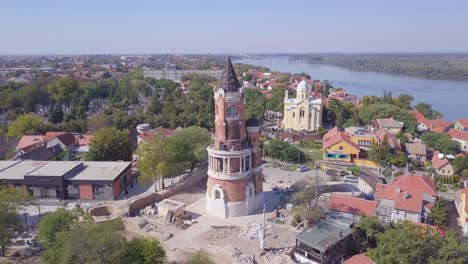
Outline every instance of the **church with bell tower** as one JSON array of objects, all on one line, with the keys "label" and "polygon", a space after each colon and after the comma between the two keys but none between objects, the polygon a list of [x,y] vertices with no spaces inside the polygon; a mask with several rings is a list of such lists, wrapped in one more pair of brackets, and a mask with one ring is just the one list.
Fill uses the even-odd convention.
[{"label": "church with bell tower", "polygon": [[207,190],[207,212],[211,215],[225,218],[229,217],[244,216],[254,212],[263,205],[263,191],[262,158],[259,146],[260,122],[254,118],[245,121],[244,115],[245,109],[245,98],[244,91],[240,84],[229,57],[218,84],[214,89],[215,115],[214,144],[207,148],[209,159]]}]

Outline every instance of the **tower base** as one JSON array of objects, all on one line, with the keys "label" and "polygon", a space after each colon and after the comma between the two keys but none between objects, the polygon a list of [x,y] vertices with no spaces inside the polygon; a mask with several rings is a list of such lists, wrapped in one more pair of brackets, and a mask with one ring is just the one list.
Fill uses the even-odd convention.
[{"label": "tower base", "polygon": [[249,215],[255,212],[259,209],[263,207],[264,201],[264,193],[260,191],[257,195],[248,197],[245,201],[233,202],[226,202],[221,199],[213,199],[207,195],[207,211],[210,215],[218,217],[226,218],[244,216]]}]

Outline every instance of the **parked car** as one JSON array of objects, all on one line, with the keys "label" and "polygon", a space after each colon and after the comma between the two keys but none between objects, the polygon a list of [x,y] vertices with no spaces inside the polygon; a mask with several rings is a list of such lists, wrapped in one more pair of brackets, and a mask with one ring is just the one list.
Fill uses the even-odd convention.
[{"label": "parked car", "polygon": [[341,171],[340,170],[339,175],[343,177],[343,176],[348,175],[348,172],[346,171]]},{"label": "parked car", "polygon": [[290,138],[285,138],[284,141],[287,142],[294,142],[294,140]]},{"label": "parked car", "polygon": [[337,171],[332,169],[330,169],[326,171],[326,174],[330,176],[338,174],[337,173]]},{"label": "parked car", "polygon": [[305,166],[299,166],[296,170],[300,172],[310,171],[309,170],[311,169],[309,167]]},{"label": "parked car", "polygon": [[344,176],[344,181],[347,182],[357,183],[358,182],[358,178],[355,176],[348,175]]}]

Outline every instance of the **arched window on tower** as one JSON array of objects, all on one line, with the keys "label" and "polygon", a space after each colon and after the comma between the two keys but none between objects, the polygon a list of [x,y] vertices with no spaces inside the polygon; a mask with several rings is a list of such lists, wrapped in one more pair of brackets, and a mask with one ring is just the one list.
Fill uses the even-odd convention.
[{"label": "arched window on tower", "polygon": [[215,190],[215,199],[221,199],[221,194],[219,190]]},{"label": "arched window on tower", "polygon": [[228,106],[227,113],[227,117],[237,117],[237,110],[234,106],[230,106],[229,108]]}]

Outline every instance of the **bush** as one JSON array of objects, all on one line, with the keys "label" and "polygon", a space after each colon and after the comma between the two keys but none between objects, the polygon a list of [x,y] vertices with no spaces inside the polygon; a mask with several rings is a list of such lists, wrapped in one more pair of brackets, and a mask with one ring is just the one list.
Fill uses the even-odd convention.
[{"label": "bush", "polygon": [[266,144],[264,144],[266,156],[273,158],[278,159],[285,162],[297,163],[299,158],[300,163],[305,162],[305,154],[301,150],[294,146],[286,142],[279,140],[271,140]]},{"label": "bush", "polygon": [[354,176],[359,176],[361,172],[361,168],[356,166],[354,166],[349,169]]}]

